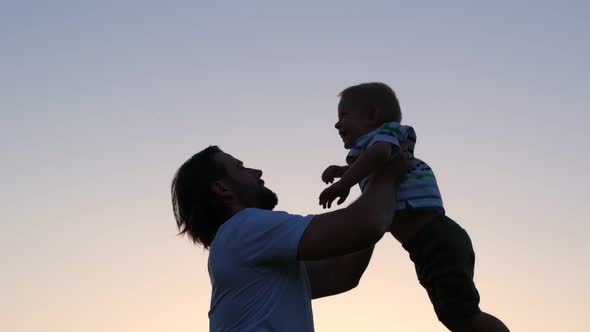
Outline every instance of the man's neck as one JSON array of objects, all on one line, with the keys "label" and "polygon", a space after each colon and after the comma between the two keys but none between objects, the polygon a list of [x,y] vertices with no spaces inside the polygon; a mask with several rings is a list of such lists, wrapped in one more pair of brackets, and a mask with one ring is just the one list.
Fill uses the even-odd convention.
[{"label": "man's neck", "polygon": [[242,204],[238,202],[234,201],[235,202],[230,202],[228,205],[229,209],[229,213],[230,215],[228,218],[228,219],[232,217],[239,212],[247,208],[247,207]]}]

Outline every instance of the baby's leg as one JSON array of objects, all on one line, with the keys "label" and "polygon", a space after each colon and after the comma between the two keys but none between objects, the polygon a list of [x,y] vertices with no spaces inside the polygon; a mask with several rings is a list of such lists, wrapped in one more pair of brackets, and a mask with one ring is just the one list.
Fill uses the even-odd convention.
[{"label": "baby's leg", "polygon": [[409,252],[416,266],[416,271],[420,282],[427,291],[437,316],[442,323],[453,332],[466,331],[508,331],[505,325],[495,317],[481,311],[479,307],[479,294],[473,280],[475,257],[471,241],[468,235],[462,228],[449,218],[443,216],[441,220],[427,225],[416,237],[404,246]]},{"label": "baby's leg", "polygon": [[457,332],[510,332],[504,323],[497,318],[485,312],[482,312],[472,317],[455,321],[441,321],[450,331]]}]

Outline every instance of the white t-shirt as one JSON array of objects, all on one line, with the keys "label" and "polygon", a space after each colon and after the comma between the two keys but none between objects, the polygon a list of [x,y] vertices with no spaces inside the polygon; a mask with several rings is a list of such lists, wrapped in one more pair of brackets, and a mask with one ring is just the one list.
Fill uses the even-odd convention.
[{"label": "white t-shirt", "polygon": [[209,314],[211,332],[226,331],[296,331],[301,332],[314,331],[311,303],[311,291],[303,262],[297,260],[298,245],[302,235],[314,215],[302,216],[282,212],[249,208],[241,211],[225,222],[218,230],[210,247],[208,266],[212,289],[211,303]]}]

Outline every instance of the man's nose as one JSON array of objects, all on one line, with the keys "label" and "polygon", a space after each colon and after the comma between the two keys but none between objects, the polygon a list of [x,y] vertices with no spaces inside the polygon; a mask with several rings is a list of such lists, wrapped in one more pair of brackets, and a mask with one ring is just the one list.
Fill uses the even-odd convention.
[{"label": "man's nose", "polygon": [[254,174],[257,178],[261,178],[263,173],[261,170],[257,169],[252,169],[252,170]]},{"label": "man's nose", "polygon": [[334,126],[335,126],[336,129],[340,129],[341,123],[340,125],[340,121],[337,121]]}]

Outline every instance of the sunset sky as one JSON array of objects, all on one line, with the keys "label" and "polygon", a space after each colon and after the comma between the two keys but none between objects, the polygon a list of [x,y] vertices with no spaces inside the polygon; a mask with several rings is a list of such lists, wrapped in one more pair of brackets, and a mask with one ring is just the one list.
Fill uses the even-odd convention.
[{"label": "sunset sky", "polygon": [[[436,173],[448,215],[469,231],[476,250],[476,282],[481,293],[481,308],[498,316],[514,331],[588,332],[586,317],[590,308],[590,250],[588,216],[583,212],[590,198],[590,133],[590,2],[584,1],[461,1],[274,1],[58,1],[7,1],[0,4],[0,151],[1,155],[0,190],[0,330],[8,332],[112,332],[207,331],[210,293],[206,251],[178,235],[172,214],[169,189],[173,173],[189,157],[212,143],[264,173],[264,182],[280,196],[277,209],[299,214],[322,213],[317,197],[325,186],[319,176],[327,164],[343,163],[346,153],[335,129],[337,93],[350,85],[370,81],[386,82],[398,93],[405,123],[417,130],[416,156],[427,161]],[[406,252],[388,235],[380,242],[360,286],[349,293],[312,302],[317,332],[327,331],[447,331],[436,319],[425,291],[419,285]],[[356,188],[347,203],[359,194]]]}]

